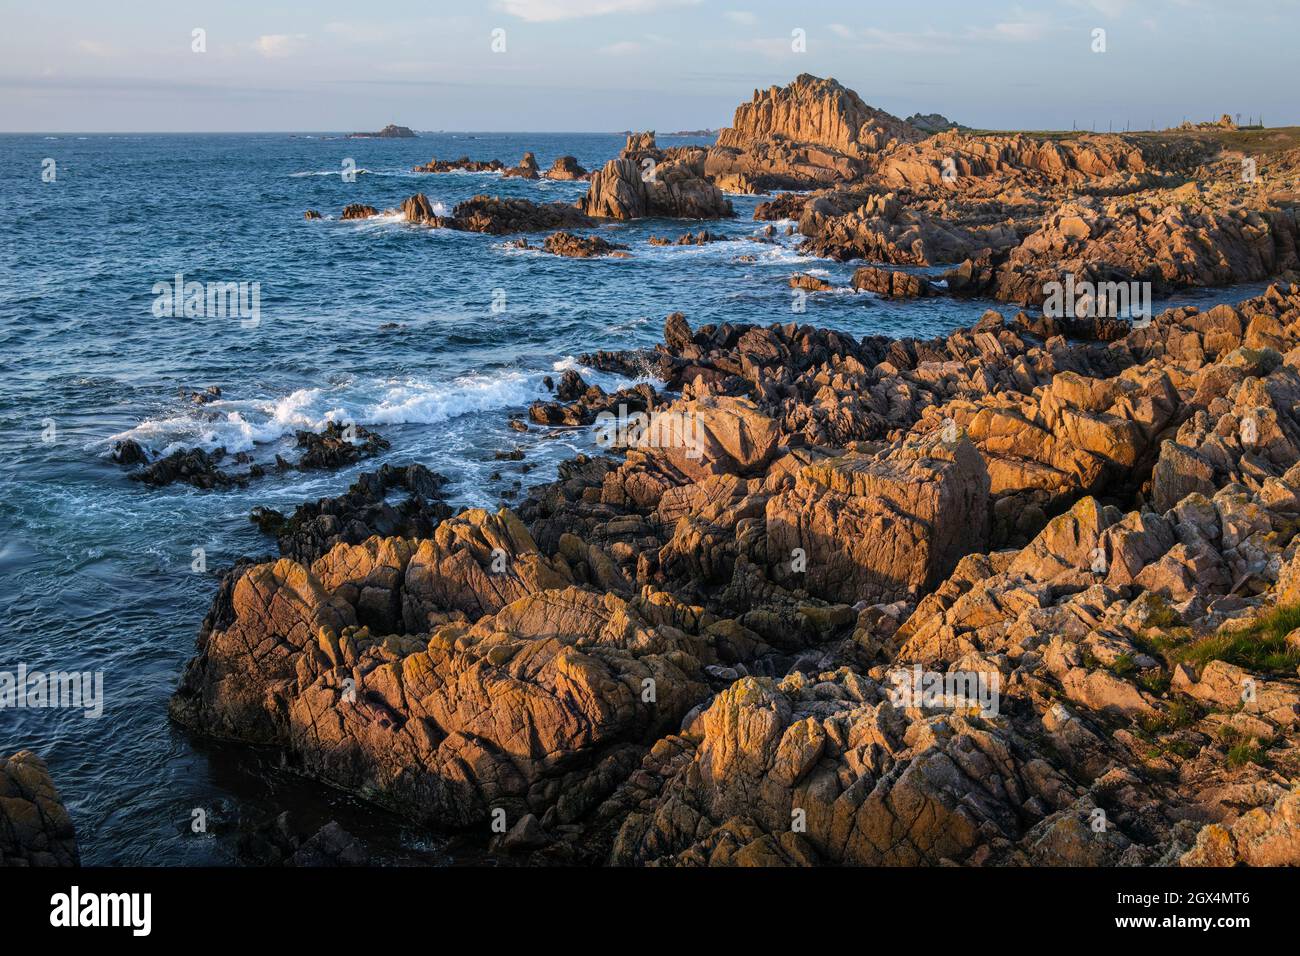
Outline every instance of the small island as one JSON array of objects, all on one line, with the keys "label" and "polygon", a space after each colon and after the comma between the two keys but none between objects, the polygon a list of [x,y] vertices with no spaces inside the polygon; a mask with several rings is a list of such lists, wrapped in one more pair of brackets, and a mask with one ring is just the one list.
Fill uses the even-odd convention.
[{"label": "small island", "polygon": [[408,127],[392,124],[388,124],[381,130],[377,132],[356,132],[349,134],[347,138],[417,138],[417,134]]}]

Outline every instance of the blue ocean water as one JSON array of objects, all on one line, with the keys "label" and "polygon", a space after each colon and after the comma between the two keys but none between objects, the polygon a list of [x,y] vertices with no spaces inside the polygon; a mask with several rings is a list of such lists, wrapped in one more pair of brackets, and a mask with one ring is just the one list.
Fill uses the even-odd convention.
[{"label": "blue ocean water", "polygon": [[[340,490],[382,461],[420,461],[452,478],[452,503],[496,507],[505,493],[553,477],[557,462],[595,446],[587,431],[511,432],[506,416],[546,393],[542,381],[588,350],[628,348],[658,342],[666,313],[682,310],[691,322],[805,322],[860,334],[934,335],[974,322],[991,303],[937,299],[898,304],[848,292],[811,295],[804,314],[792,314],[788,275],[813,269],[844,286],[854,266],[800,256],[793,236],[768,246],[747,240],[765,225],[751,221],[759,197],[733,197],[737,219],[721,223],[650,221],[601,228],[602,236],[631,246],[629,260],[570,260],[510,247],[508,239],[409,226],[392,217],[342,223],[336,216],[351,201],[392,209],[417,190],[448,209],[477,192],[574,202],[587,183],[530,182],[487,174],[420,175],[408,170],[431,157],[516,160],[531,149],[544,169],[563,153],[594,169],[622,148],[621,134],[425,134],[414,140],[349,140],[335,134],[0,136],[0,207],[6,211],[0,310],[0,667],[104,672],[105,709],[99,720],[73,710],[0,710],[0,754],[30,747],[46,758],[77,826],[84,862],[97,865],[232,863],[234,818],[291,808],[301,821],[339,820],[392,860],[452,860],[444,839],[278,770],[273,756],[193,740],[166,720],[166,703],[188,658],[223,564],[275,549],[246,517],[255,504],[283,509]],[[295,429],[319,429],[332,419],[372,426],[393,443],[385,457],[333,474],[277,473],[238,491],[204,492],[181,485],[152,490],[132,481],[105,457],[114,440],[133,436],[157,452],[195,445],[248,451],[261,460],[289,450]],[[179,274],[189,281],[259,283],[261,320],[251,329],[237,318],[167,318],[154,315],[155,285]],[[703,225],[730,240],[698,247],[651,247],[651,235],[675,237]],[[179,388],[221,387],[222,399],[200,407],[178,396]],[[1181,297],[1197,302],[1236,301],[1254,288]],[[527,464],[494,460],[495,451],[523,447]],[[587,378],[612,388],[626,381],[586,370]],[[191,832],[196,808],[208,816],[208,833]],[[206,551],[208,572],[191,570],[196,547]],[[353,183],[341,176],[349,158],[359,171]],[[304,221],[308,207],[328,218]]]}]

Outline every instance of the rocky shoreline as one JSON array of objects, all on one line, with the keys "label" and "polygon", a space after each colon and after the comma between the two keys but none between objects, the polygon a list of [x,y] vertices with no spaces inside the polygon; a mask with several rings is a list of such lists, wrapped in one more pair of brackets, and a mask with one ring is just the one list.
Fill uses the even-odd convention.
[{"label": "rocky shoreline", "polygon": [[[1119,336],[1103,322],[1062,329],[1027,314],[996,315],[938,341],[862,339],[796,325],[699,327],[674,314],[654,355],[601,352],[583,363],[612,370],[651,359],[666,390],[637,396],[656,420],[692,422],[692,441],[633,441],[619,457],[575,459],[513,509],[433,514],[434,530],[388,532],[341,506],[342,535],[305,548],[281,536],[281,560],[237,567],[224,583],[171,709],[194,732],[281,748],[292,767],[438,828],[496,829],[500,848],[547,862],[636,864],[1163,864],[1300,862],[1294,732],[1300,713],[1300,466],[1300,286],[1278,286],[1235,307],[1173,309]],[[997,712],[898,698],[899,674],[980,674],[999,688]],[[594,400],[579,379],[561,390],[575,409]]]},{"label": "rocky shoreline", "polygon": [[[979,135],[934,116],[898,120],[833,81],[805,75],[743,103],[714,146],[658,148],[653,132],[630,134],[621,154],[590,174],[566,156],[543,174],[531,152],[519,163],[432,160],[417,172],[492,171],[517,178],[591,179],[577,204],[478,195],[442,216],[421,192],[401,204],[404,221],[495,236],[550,232],[538,248],[553,255],[606,260],[629,255],[623,243],[575,231],[646,218],[713,220],[735,215],[729,195],[771,192],[754,219],[794,224],[806,254],[855,262],[852,288],[887,298],[983,297],[1009,306],[938,339],[859,337],[797,323],[699,325],[673,312],[655,349],[581,355],[581,367],[658,379],[610,394],[571,370],[526,415],[536,428],[597,428],[605,455],[575,457],[511,508],[454,510],[441,495],[446,480],[418,463],[368,472],[340,496],[250,516],[277,544],[276,560],[241,559],[224,576],[169,711],[191,733],[279,750],[285,767],[388,808],[423,826],[476,833],[527,863],[606,865],[1300,865],[1300,219],[1300,149],[1278,150],[1253,165],[1192,135]],[[75,839],[40,759],[22,753],[0,765],[0,862],[75,863]],[[1268,280],[1266,292],[1235,304],[1134,315],[1048,307],[1053,284],[1138,283],[1158,292]],[[223,488],[266,474],[225,472],[221,454],[187,450],[156,461],[142,446],[121,445],[114,457],[144,483]],[[300,836],[279,820],[248,840],[281,861],[361,862],[365,850],[337,826]],[[300,435],[301,469],[350,465],[388,446],[375,434],[347,435]],[[786,277],[794,296],[830,290],[829,281],[807,272]],[[702,245],[718,237],[700,229],[653,245]],[[366,219],[379,210],[354,202],[338,218]]]}]

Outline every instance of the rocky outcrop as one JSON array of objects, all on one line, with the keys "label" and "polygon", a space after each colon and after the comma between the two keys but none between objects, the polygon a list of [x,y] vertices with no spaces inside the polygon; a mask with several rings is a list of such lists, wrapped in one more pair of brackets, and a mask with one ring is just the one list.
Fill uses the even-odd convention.
[{"label": "rocky outcrop", "polygon": [[802,248],[813,254],[841,260],[864,259],[900,264],[924,265],[962,261],[983,248],[1009,249],[1017,240],[1015,233],[1003,228],[985,228],[975,231],[932,217],[905,204],[894,193],[870,193],[838,192],[819,197],[805,205],[799,221],[799,231],[805,238]]},{"label": "rocky outcrop", "polygon": [[540,178],[539,170],[535,155],[531,152],[525,152],[518,166],[503,170],[503,176],[508,178],[512,177],[533,180]]},{"label": "rocky outcrop", "polygon": [[935,286],[924,277],[916,274],[867,266],[855,270],[850,284],[855,290],[872,292],[885,298],[902,299],[924,297],[938,294]]},{"label": "rocky outcrop", "polygon": [[365,845],[332,819],[314,832],[304,834],[297,831],[290,813],[286,810],[270,820],[250,824],[241,820],[237,851],[241,861],[253,866],[316,867],[360,866],[371,862]]},{"label": "rocky outcrop", "polygon": [[428,163],[412,167],[412,172],[427,173],[442,173],[465,172],[475,173],[486,172],[501,172],[506,168],[500,160],[477,161],[470,160],[468,156],[463,156],[458,159],[452,160],[440,160],[434,157]]},{"label": "rocky outcrop", "polygon": [[875,173],[886,187],[897,189],[919,186],[946,186],[951,189],[982,188],[981,180],[995,181],[1003,188],[1048,187],[1112,181],[1145,182],[1158,158],[1149,159],[1141,147],[1119,136],[1085,136],[1071,140],[1039,139],[1022,135],[1006,136],[973,136],[953,131],[931,137],[919,143],[900,145],[882,159]]},{"label": "rocky outcrop", "polygon": [[403,201],[401,208],[402,216],[405,221],[420,224],[437,224],[438,218],[432,205],[424,193],[417,193]]},{"label": "rocky outcrop", "polygon": [[592,222],[588,215],[571,205],[560,202],[537,204],[525,199],[514,199],[477,195],[455,207],[450,219],[441,220],[436,223],[453,229],[498,235],[521,232],[529,232],[590,226]]},{"label": "rocky outcrop", "polygon": [[628,801],[650,789],[625,818],[612,843],[610,862],[623,865],[804,866],[825,863],[879,866],[912,866],[986,862],[1013,840],[1023,838],[1034,822],[1085,816],[1073,808],[1082,795],[1064,776],[1032,763],[1032,743],[977,717],[933,716],[892,704],[882,684],[845,670],[813,676],[796,673],[779,682],[744,678],[720,695],[675,744],[679,751],[660,767],[647,767],[610,801]]},{"label": "rocky outcrop", "polygon": [[925,133],[930,134],[952,130],[967,130],[968,128],[938,113],[932,113],[926,114],[916,113],[908,117],[903,121]]},{"label": "rocky outcrop", "polygon": [[832,290],[833,286],[831,282],[821,277],[807,273],[797,273],[789,277],[788,284],[792,288],[815,292]]},{"label": "rocky outcrop", "polygon": [[[193,729],[220,736],[281,746],[304,771],[440,825],[485,824],[496,809],[512,822],[531,812],[553,825],[573,820],[608,790],[610,773],[679,721],[705,691],[700,658],[710,659],[703,642],[670,627],[649,624],[626,601],[573,588],[539,590],[512,601],[474,623],[453,619],[420,636],[379,638],[356,626],[356,609],[299,564],[284,560],[247,569],[234,586],[231,620],[202,637],[200,656],[188,670],[172,705],[172,716]],[[271,653],[250,653],[250,638],[262,642],[263,635],[276,637]]]},{"label": "rocky outcrop", "polygon": [[657,393],[651,385],[643,384],[607,393],[599,385],[589,385],[575,370],[565,370],[556,391],[557,401],[536,401],[529,408],[529,419],[537,424],[574,426],[592,424],[600,414],[626,415],[653,410],[658,401]]},{"label": "rocky outcrop", "polygon": [[834,80],[802,74],[787,86],[754,92],[752,100],[737,107],[732,127],[719,130],[717,146],[745,148],[759,141],[779,139],[822,146],[858,159],[879,151],[898,141],[912,141],[919,138],[917,131],[898,118],[866,105],[855,92],[844,87]]},{"label": "rocky outcrop", "polygon": [[552,165],[543,175],[546,179],[561,181],[573,181],[589,178],[590,173],[579,164],[575,157],[568,155],[556,157]]},{"label": "rocky outcrop", "polygon": [[719,189],[704,178],[702,164],[683,159],[665,158],[659,161],[647,156],[642,163],[627,158],[612,160],[592,175],[590,189],[579,205],[583,213],[596,218],[627,220],[651,217],[705,219],[716,219],[734,215],[730,201],[726,200]]},{"label": "rocky outcrop", "polygon": [[0,760],[0,867],[56,866],[73,867],[80,864],[77,841],[72,821],[42,759],[32,752],[24,750]]},{"label": "rocky outcrop", "polygon": [[1040,228],[1013,250],[995,274],[993,292],[999,299],[1034,306],[1046,301],[1052,284],[1060,285],[1068,274],[1080,281],[1116,283],[1149,282],[1159,292],[1186,286],[1211,286],[1260,280],[1300,266],[1297,244],[1300,228],[1293,210],[1219,210],[1199,201],[1160,203],[1128,201],[1107,203],[1092,198],[1067,204],[1047,213]]},{"label": "rocky outcrop", "polygon": [[390,443],[380,435],[359,425],[330,422],[320,433],[301,429],[295,433],[296,447],[303,450],[296,465],[301,470],[333,470],[351,465],[379,454],[390,447]]},{"label": "rocky outcrop", "polygon": [[705,228],[697,231],[684,233],[675,240],[668,237],[651,236],[648,240],[649,244],[655,246],[680,246],[705,245],[713,242],[726,241],[730,238],[710,231]]},{"label": "rocky outcrop", "polygon": [[1203,866],[1228,867],[1240,865],[1255,866],[1300,866],[1300,790],[1280,795],[1273,805],[1257,807],[1240,817],[1229,827],[1217,823],[1208,825],[1198,833],[1195,846],[1180,858],[1181,866]]},{"label": "rocky outcrop", "polygon": [[[344,494],[301,505],[288,517],[275,510],[262,507],[255,509],[250,518],[265,533],[276,536],[280,554],[309,565],[340,543],[359,545],[372,536],[418,538],[430,537],[440,522],[453,513],[440,494],[448,479],[419,464],[400,466],[385,464],[376,471],[362,474]],[[399,490],[407,492],[407,498],[399,503],[388,501]]]},{"label": "rocky outcrop", "polygon": [[898,142],[911,142],[924,134],[891,115],[868,106],[854,93],[833,80],[802,74],[786,87],[773,87],[765,91],[755,91],[752,101],[738,106],[732,127],[721,130],[715,146],[709,150],[705,165],[706,173],[722,188],[736,192],[760,192],[779,188],[805,189],[829,186],[860,178],[872,167],[878,154]]},{"label": "rocky outcrop", "polygon": [[579,236],[565,232],[558,232],[546,237],[543,246],[543,251],[555,255],[577,258],[588,258],[604,256],[626,257],[627,245],[611,242],[598,236]]},{"label": "rocky outcrop", "polygon": [[989,477],[981,457],[967,440],[947,444],[941,441],[901,445],[881,455],[867,457],[850,454],[806,465],[795,476],[793,487],[774,496],[767,503],[765,517],[770,575],[775,582],[800,587],[817,597],[851,604],[862,599],[873,604],[916,598],[948,574],[962,554],[989,540]]}]

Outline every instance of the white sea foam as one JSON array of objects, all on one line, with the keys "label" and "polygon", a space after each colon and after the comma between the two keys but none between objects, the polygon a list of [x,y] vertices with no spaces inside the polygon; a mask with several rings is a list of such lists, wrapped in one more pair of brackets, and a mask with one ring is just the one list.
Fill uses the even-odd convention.
[{"label": "white sea foam", "polygon": [[[403,212],[399,209],[391,209],[382,211],[375,215],[360,219],[338,220],[362,231],[378,230],[398,226],[405,226],[409,225],[424,228],[419,224],[408,223]],[[434,215],[441,217],[449,216],[452,212],[443,202],[431,202],[430,207]]]},{"label": "white sea foam", "polygon": [[[314,171],[300,171],[288,174],[292,178],[342,176],[345,171],[341,169]],[[388,175],[383,173],[377,173],[366,168],[360,168],[350,171],[356,175]]]},{"label": "white sea foam", "polygon": [[660,381],[649,373],[635,377],[629,377],[618,373],[606,372],[583,365],[573,356],[566,356],[554,363],[553,368],[555,372],[563,372],[571,369],[577,371],[589,385],[598,385],[607,392],[611,392],[645,383],[661,385]]},{"label": "white sea foam", "polygon": [[248,399],[220,399],[203,406],[187,407],[170,416],[146,420],[135,427],[110,437],[105,445],[131,438],[162,454],[195,446],[210,450],[223,446],[228,452],[251,451],[255,446],[274,442],[299,430],[321,431],[332,422],[354,422],[361,425],[436,424],[471,413],[526,404],[544,393],[540,374],[509,370],[488,374],[474,374],[439,382],[416,378],[352,380],[338,386],[302,388],[280,397]]},{"label": "white sea foam", "polygon": [[744,238],[713,241],[702,245],[664,245],[638,244],[633,253],[636,258],[653,261],[662,261],[677,257],[688,257],[732,261],[741,256],[753,257],[753,261],[745,264],[756,265],[785,265],[809,262],[825,262],[824,258],[807,255],[792,247],[776,243],[757,242]]}]

